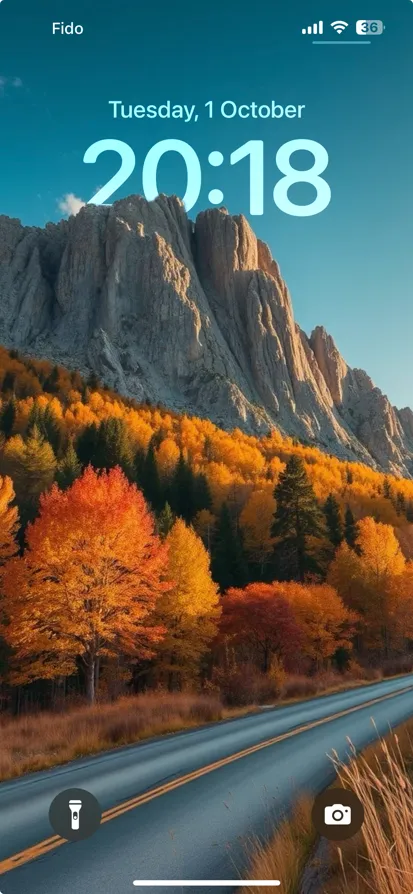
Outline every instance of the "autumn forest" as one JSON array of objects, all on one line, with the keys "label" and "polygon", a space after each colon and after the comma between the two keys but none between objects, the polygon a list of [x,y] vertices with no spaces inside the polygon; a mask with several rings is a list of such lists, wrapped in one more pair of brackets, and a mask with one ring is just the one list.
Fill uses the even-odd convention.
[{"label": "autumn forest", "polygon": [[193,690],[220,695],[229,706],[274,699],[289,674],[310,679],[320,673],[365,675],[378,669],[406,667],[413,654],[413,480],[393,478],[358,463],[345,462],[274,431],[261,437],[220,430],[208,420],[190,417],[118,396],[92,376],[86,382],[79,373],[0,348],[0,709],[11,714],[81,700],[115,699],[126,693]]}]

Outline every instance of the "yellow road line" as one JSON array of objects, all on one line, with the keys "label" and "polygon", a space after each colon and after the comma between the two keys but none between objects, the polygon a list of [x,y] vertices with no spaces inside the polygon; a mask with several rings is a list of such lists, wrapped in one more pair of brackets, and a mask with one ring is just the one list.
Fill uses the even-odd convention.
[{"label": "yellow road line", "polygon": [[[405,693],[413,689],[413,684],[400,690],[380,696],[358,705],[301,726],[230,755],[150,790],[143,794],[130,799],[102,813],[102,824],[116,818],[131,810],[224,766],[309,730],[351,714],[381,702]],[[12,870],[49,852],[67,843],[66,839],[54,835],[0,862],[0,875]]]}]

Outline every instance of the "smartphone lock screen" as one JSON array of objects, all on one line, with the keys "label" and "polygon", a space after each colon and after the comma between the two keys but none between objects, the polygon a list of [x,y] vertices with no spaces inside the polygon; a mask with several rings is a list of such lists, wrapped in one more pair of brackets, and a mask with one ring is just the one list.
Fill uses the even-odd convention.
[{"label": "smartphone lock screen", "polygon": [[176,1],[0,0],[0,894],[125,894],[137,890],[260,890],[410,894],[413,888],[413,390],[410,362],[413,321],[412,0]]}]

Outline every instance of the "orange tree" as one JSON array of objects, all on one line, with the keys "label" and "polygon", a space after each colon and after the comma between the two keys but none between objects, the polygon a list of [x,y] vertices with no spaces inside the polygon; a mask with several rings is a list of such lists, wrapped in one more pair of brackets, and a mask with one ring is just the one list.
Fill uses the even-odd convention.
[{"label": "orange tree", "polygon": [[74,673],[78,659],[84,667],[88,700],[93,703],[100,658],[122,654],[142,658],[151,656],[151,648],[163,635],[163,628],[146,626],[145,621],[155,606],[159,593],[170,586],[164,579],[167,561],[167,548],[155,534],[153,519],[140,492],[129,483],[119,467],[99,474],[89,466],[82,476],[64,493],[55,486],[40,498],[40,516],[27,529],[27,547],[23,556],[11,558],[6,564],[4,572],[4,608],[8,623],[4,628],[6,640],[14,650],[18,671],[14,676],[16,683]]},{"label": "orange tree", "polygon": [[339,647],[351,652],[352,646],[352,640],[358,621],[358,616],[346,607],[337,592],[331,585],[313,583],[301,584],[293,582],[287,583],[274,582],[272,586],[274,591],[288,601],[301,632],[302,639],[300,652],[303,657],[309,659],[313,665],[318,669],[329,662]]}]

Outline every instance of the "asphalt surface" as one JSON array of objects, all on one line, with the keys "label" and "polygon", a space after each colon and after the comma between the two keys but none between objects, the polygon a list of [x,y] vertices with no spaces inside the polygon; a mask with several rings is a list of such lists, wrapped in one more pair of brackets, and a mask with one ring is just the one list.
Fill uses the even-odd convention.
[{"label": "asphalt surface", "polygon": [[[348,751],[347,736],[359,749],[413,715],[413,676],[404,677],[279,708],[171,736],[161,738],[0,784],[0,865],[7,858],[53,835],[47,816],[52,799],[65,788],[85,788],[96,796],[104,811],[162,784],[296,728],[296,734],[202,775],[101,825],[94,837],[75,843],[69,843],[0,876],[0,894],[116,894],[160,892],[161,888],[132,885],[135,879],[234,879],[234,887],[243,876],[247,862],[248,842],[254,834],[266,836],[301,791],[316,793],[330,783],[334,775],[329,755],[334,748],[344,758]],[[392,697],[306,730],[304,726],[393,692]],[[167,890],[175,894],[183,889],[178,885]]]}]

